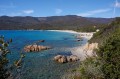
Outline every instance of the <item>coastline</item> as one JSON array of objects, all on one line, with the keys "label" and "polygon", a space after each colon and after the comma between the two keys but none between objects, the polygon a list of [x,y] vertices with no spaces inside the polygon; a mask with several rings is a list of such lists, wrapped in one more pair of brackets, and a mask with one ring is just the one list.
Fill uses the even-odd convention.
[{"label": "coastline", "polygon": [[79,46],[72,48],[69,49],[73,55],[79,56],[78,57],[80,60],[81,61],[85,60],[87,57],[96,56],[96,55],[93,50],[96,49],[97,49],[98,45],[98,43],[95,43],[89,44],[88,41],[89,40],[94,36],[92,35],[96,32],[78,32],[71,30],[49,30],[47,31],[51,31],[64,32],[76,34],[76,37],[79,37],[75,39],[80,39],[82,37],[83,38],[83,42],[86,42],[81,46]]},{"label": "coastline", "polygon": [[78,57],[80,60],[81,61],[85,60],[87,57],[97,56],[95,52],[92,50],[97,49],[98,45],[98,43],[93,43],[91,44],[87,43],[82,46],[75,47],[70,49],[71,53],[74,55],[78,56]]},{"label": "coastline", "polygon": [[[72,54],[78,56],[81,62],[82,61],[84,60],[88,57],[90,57],[95,55],[93,51],[93,50],[97,48],[98,44],[99,43],[94,43],[90,44],[89,45],[88,40],[90,40],[93,36],[93,34],[96,32],[78,32],[71,30],[47,30],[49,31],[53,31],[64,32],[76,34],[77,37],[79,37],[75,39],[80,39],[82,36],[83,40],[83,41],[86,41],[85,42],[86,43],[81,46],[76,47],[72,48],[70,48]],[[87,42],[86,40],[84,39],[87,39]]]}]

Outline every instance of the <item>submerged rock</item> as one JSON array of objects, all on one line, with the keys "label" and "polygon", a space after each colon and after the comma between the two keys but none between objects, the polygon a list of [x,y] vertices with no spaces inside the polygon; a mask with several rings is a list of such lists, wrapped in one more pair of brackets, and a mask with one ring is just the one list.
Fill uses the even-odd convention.
[{"label": "submerged rock", "polygon": [[54,60],[60,63],[61,63],[74,62],[79,60],[79,59],[76,55],[66,56],[62,55],[58,55],[54,57]]},{"label": "submerged rock", "polygon": [[45,40],[38,40],[40,41],[36,41],[39,42],[45,42]]},{"label": "submerged rock", "polygon": [[28,45],[24,47],[24,51],[27,52],[38,52],[42,50],[46,50],[51,48],[47,46],[34,45]]},{"label": "submerged rock", "polygon": [[79,39],[77,39],[77,41],[82,41]]}]

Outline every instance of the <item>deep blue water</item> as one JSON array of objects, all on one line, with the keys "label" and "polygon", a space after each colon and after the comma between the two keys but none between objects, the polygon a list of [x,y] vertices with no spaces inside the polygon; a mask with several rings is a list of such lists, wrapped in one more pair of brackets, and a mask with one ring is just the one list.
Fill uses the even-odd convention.
[{"label": "deep blue water", "polygon": [[42,45],[48,46],[52,47],[52,49],[39,52],[37,52],[25,53],[26,57],[25,56],[23,66],[21,72],[22,72],[21,79],[60,79],[62,75],[63,75],[68,72],[69,69],[72,68],[73,68],[79,65],[79,62],[74,62],[62,64],[58,63],[57,64],[54,60],[53,62],[53,57],[56,55],[60,54],[67,55],[71,55],[70,49],[69,51],[68,48],[71,48],[76,46],[80,46],[82,42],[76,42],[76,39],[74,34],[70,33],[63,32],[49,31],[17,31],[13,30],[9,31],[10,30],[4,31],[6,30],[1,30],[0,33],[0,35],[4,35],[5,39],[7,40],[11,38],[14,40],[10,46],[12,53],[9,57],[11,60],[12,61],[13,61],[19,58],[20,51],[22,50],[25,45],[33,44],[35,42],[39,40],[45,40],[45,42],[39,44]]}]

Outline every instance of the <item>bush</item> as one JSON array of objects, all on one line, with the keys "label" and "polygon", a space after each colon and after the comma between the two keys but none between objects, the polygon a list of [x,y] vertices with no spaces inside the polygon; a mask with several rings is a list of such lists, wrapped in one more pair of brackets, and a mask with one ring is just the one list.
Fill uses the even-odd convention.
[{"label": "bush", "polygon": [[114,18],[116,19],[111,23],[103,27],[101,27],[99,32],[95,33],[94,33],[93,37],[88,41],[91,43],[95,42],[99,43],[99,45],[105,44],[103,42],[107,39],[113,34],[115,30],[120,28],[120,17],[116,17],[118,18]]},{"label": "bush", "polygon": [[103,75],[101,69],[101,65],[102,67],[101,63],[97,57],[90,57],[88,58],[81,63],[80,68],[80,76],[81,78],[79,79],[103,79]]},{"label": "bush", "polygon": [[106,41],[103,46],[100,47],[98,52],[98,56],[100,57],[102,62],[103,62],[102,70],[104,74],[105,79],[120,79],[120,27],[119,30],[118,28],[116,32],[115,30],[115,33],[108,39]]}]

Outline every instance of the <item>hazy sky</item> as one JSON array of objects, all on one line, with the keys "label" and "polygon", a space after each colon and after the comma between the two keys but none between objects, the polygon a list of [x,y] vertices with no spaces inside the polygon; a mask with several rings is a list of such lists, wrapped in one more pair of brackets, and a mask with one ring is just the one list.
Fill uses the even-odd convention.
[{"label": "hazy sky", "polygon": [[13,16],[42,16],[40,17],[45,16],[52,16],[69,15],[75,15],[89,17],[108,17],[106,18],[113,17],[120,16],[120,0],[117,0],[119,1],[115,3],[116,0],[0,0],[0,16],[4,15]]}]

